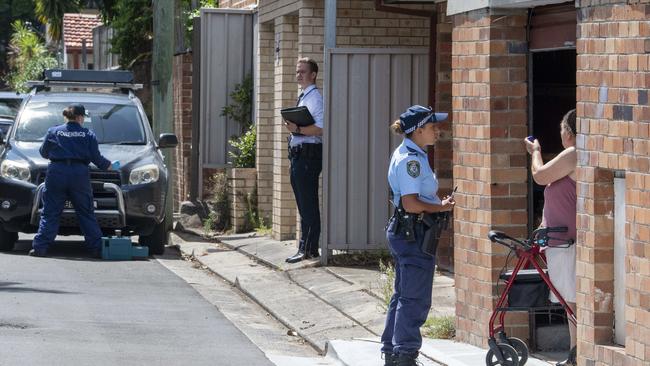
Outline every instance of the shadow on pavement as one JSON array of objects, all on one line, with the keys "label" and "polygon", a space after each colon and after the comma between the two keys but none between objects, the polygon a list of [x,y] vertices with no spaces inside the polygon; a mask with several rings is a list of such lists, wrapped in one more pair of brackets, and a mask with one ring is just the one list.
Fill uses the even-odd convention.
[{"label": "shadow on pavement", "polygon": [[78,294],[75,292],[61,291],[35,288],[27,287],[14,287],[17,285],[21,285],[21,283],[13,282],[0,282],[0,292],[24,293],[29,292],[45,293],[60,294]]}]

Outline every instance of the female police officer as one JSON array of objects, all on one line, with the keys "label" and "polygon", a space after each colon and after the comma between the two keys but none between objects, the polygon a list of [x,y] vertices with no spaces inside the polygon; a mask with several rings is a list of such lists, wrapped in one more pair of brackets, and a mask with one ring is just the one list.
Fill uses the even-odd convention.
[{"label": "female police officer", "polygon": [[[416,360],[422,341],[419,328],[426,320],[431,304],[432,286],[435,261],[435,248],[431,254],[425,253],[422,246],[427,229],[437,230],[424,224],[453,209],[455,203],[452,196],[442,200],[437,196],[438,182],[428,163],[426,147],[437,142],[440,132],[437,122],[443,122],[447,117],[447,113],[433,113],[431,109],[416,105],[407,109],[391,127],[395,133],[405,135],[404,140],[397,149],[393,152],[388,172],[388,179],[393,195],[393,203],[397,209],[387,226],[387,236],[395,265],[395,291],[389,304],[385,328],[382,338],[385,365],[394,365],[405,366],[416,365]],[[422,220],[426,214],[428,220]]]},{"label": "female police officer", "polygon": [[76,104],[70,106],[63,111],[68,123],[48,129],[39,153],[51,162],[48,167],[43,194],[43,210],[40,220],[38,232],[33,241],[33,248],[28,254],[34,256],[46,256],[48,247],[52,244],[58,232],[60,216],[66,199],[70,200],[75,209],[81,230],[84,234],[87,248],[94,257],[98,257],[101,250],[101,231],[94,215],[93,198],[88,165],[90,161],[99,168],[105,170],[110,168],[111,162],[102,156],[99,150],[95,134],[82,126],[86,113],[84,105]]}]

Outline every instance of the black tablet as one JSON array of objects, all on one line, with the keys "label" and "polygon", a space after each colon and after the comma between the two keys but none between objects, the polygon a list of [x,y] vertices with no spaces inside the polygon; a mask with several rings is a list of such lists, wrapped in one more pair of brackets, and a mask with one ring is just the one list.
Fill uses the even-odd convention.
[{"label": "black tablet", "polygon": [[307,126],[315,124],[313,117],[306,106],[301,106],[297,107],[286,108],[281,110],[281,114],[284,119],[293,123],[301,127]]}]

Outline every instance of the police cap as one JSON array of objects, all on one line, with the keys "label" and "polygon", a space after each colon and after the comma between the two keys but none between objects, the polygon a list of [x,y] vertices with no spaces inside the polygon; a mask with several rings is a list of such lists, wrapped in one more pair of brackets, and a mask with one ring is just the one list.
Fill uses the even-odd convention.
[{"label": "police cap", "polygon": [[427,108],[419,105],[413,105],[400,115],[400,123],[402,131],[406,134],[412,133],[412,132],[428,123],[433,123],[442,122],[448,118],[448,113],[434,113],[431,108]]},{"label": "police cap", "polygon": [[87,114],[85,108],[82,104],[77,104],[72,104],[67,108],[70,108],[75,116],[86,116]]}]

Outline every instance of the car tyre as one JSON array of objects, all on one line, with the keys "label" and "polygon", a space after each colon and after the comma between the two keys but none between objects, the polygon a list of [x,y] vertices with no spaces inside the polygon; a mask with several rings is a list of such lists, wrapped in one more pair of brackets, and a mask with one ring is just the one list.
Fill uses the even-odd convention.
[{"label": "car tyre", "polygon": [[168,242],[169,234],[167,230],[167,219],[165,218],[160,224],[155,225],[154,229],[151,235],[145,236],[140,236],[140,244],[148,247],[150,254],[160,255],[164,254],[165,248]]},{"label": "car tyre", "polygon": [[16,232],[11,232],[7,231],[3,228],[0,225],[0,251],[12,251],[16,242],[18,239],[18,233]]}]

